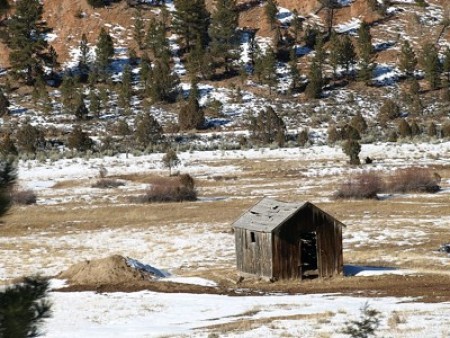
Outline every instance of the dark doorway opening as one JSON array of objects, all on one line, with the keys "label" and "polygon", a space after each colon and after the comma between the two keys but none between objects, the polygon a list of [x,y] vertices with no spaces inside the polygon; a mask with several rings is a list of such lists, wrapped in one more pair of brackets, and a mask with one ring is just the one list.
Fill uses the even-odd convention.
[{"label": "dark doorway opening", "polygon": [[317,239],[316,232],[309,232],[307,233],[302,233],[300,237],[299,248],[299,269],[301,279],[307,279],[318,278],[317,249]]}]

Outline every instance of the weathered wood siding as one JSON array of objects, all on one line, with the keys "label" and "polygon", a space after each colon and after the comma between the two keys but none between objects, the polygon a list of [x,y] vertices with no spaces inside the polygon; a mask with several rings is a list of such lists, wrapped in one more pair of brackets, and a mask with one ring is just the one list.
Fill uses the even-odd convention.
[{"label": "weathered wood siding", "polygon": [[316,232],[317,236],[317,258],[318,272],[320,277],[330,277],[342,273],[343,258],[342,253],[342,232],[341,225],[328,215],[313,206],[310,206],[303,209],[289,220],[274,231],[273,240],[273,276],[280,279],[301,278],[301,273],[299,268],[302,262],[300,260],[300,246],[299,242],[302,237],[302,233],[312,232]]},{"label": "weathered wood siding", "polygon": [[[236,253],[237,267],[240,271],[266,277],[272,277],[272,234],[270,233],[258,232],[235,228]],[[254,237],[254,242],[252,242],[252,232]]]}]

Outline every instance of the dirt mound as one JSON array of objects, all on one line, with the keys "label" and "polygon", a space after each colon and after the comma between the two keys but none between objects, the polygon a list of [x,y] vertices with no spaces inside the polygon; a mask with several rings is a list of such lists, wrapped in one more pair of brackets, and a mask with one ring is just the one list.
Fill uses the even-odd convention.
[{"label": "dirt mound", "polygon": [[56,278],[67,279],[70,284],[75,285],[93,285],[108,284],[112,285],[117,284],[130,284],[143,281],[150,281],[162,277],[166,277],[166,274],[159,270],[148,265],[143,264],[136,260],[118,255],[114,255],[109,257],[101,259],[81,262],[74,265],[59,274]]}]

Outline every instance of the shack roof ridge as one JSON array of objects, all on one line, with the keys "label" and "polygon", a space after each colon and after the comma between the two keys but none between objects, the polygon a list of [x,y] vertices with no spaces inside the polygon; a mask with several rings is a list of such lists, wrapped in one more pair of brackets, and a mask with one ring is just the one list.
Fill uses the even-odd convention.
[{"label": "shack roof ridge", "polygon": [[265,232],[271,232],[281,224],[282,224],[300,209],[311,202],[296,203],[279,201],[270,197],[265,197],[244,212],[238,220],[233,223],[233,227]]}]

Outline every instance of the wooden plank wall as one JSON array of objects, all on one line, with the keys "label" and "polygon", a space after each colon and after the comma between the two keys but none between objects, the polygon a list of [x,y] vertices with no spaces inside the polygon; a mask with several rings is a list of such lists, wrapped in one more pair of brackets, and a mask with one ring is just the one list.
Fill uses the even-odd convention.
[{"label": "wooden plank wall", "polygon": [[252,231],[243,229],[235,228],[236,253],[237,267],[240,271],[261,276],[272,277],[272,237],[271,233],[254,232],[255,243],[251,241],[251,235]]}]

